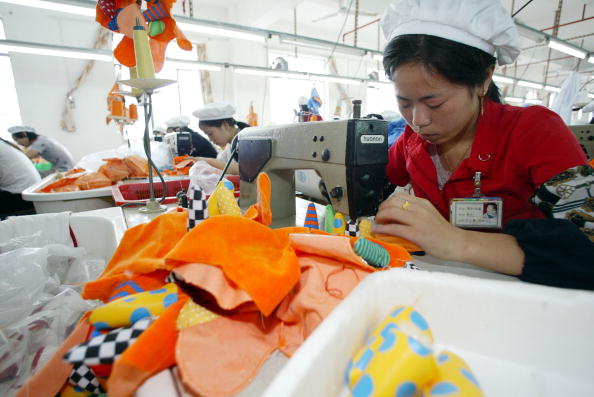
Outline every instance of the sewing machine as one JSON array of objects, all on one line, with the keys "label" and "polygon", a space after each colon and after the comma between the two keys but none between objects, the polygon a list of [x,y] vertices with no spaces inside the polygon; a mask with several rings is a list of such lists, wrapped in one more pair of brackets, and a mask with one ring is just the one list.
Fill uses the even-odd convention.
[{"label": "sewing machine", "polygon": [[295,170],[304,169],[313,169],[321,176],[321,187],[326,190],[325,195],[336,211],[348,215],[352,219],[375,214],[382,195],[387,160],[387,123],[381,120],[371,119],[353,119],[347,120],[290,124],[277,126],[246,128],[238,136],[239,167],[241,183],[240,206],[245,209],[257,200],[256,178],[260,172],[266,172],[271,180],[271,207],[273,215],[273,225],[294,225],[292,219],[295,213]]},{"label": "sewing machine", "polygon": [[190,133],[181,131],[179,132],[171,132],[164,135],[163,140],[169,147],[172,157],[181,156],[188,154],[192,151],[192,137]]}]

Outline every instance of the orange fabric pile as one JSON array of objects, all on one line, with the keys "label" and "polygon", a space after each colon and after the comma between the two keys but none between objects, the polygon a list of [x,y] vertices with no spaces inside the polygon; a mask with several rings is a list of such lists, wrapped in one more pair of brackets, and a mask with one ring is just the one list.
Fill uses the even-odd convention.
[{"label": "orange fabric pile", "polygon": [[[177,365],[180,377],[189,392],[203,396],[232,396],[242,390],[254,377],[273,351],[279,350],[289,357],[333,309],[368,274],[377,270],[367,264],[352,250],[356,237],[336,236],[302,227],[275,229],[267,227],[271,220],[270,204],[270,181],[265,174],[258,177],[259,202],[247,211],[245,216],[212,216],[186,233],[187,213],[177,212],[161,215],[149,223],[137,226],[128,230],[105,270],[97,280],[86,284],[82,294],[85,299],[100,299],[107,303],[128,282],[140,283],[144,279],[154,280],[156,289],[166,283],[165,275],[172,270],[180,290],[178,302],[167,309],[114,364],[110,376],[105,383],[110,397],[130,397],[144,381],[165,368]],[[220,316],[205,322],[180,328],[176,322],[183,305],[191,299],[195,303],[209,309]],[[42,380],[51,372],[46,367],[23,387],[18,395],[54,396],[62,387],[50,379]],[[391,258],[390,267],[401,267],[412,258],[403,247],[371,239],[389,250]],[[67,372],[63,362],[56,361],[54,356],[49,365],[55,366],[61,376]],[[85,341],[83,335],[78,333],[78,341],[68,340],[68,346]]]},{"label": "orange fabric pile", "polygon": [[187,155],[179,156],[174,158],[174,170],[165,170],[164,172],[169,175],[174,176],[178,176],[189,175],[189,171],[190,169],[196,161],[195,159]]},{"label": "orange fabric pile", "polygon": [[64,177],[38,190],[38,192],[45,193],[49,193],[68,192],[93,189],[110,186],[126,178],[133,177],[146,177],[148,174],[148,161],[134,154],[123,159],[115,158],[103,159],[106,163],[99,168],[98,172],[87,173],[84,169],[77,168],[67,172]]}]

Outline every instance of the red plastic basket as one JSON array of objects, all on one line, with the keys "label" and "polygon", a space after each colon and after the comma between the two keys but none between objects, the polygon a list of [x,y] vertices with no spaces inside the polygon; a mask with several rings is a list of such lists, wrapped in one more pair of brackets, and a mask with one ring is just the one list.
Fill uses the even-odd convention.
[{"label": "red plastic basket", "polygon": [[[118,184],[112,186],[112,194],[116,206],[120,206],[129,203],[139,203],[146,202],[150,197],[150,190],[148,181],[140,183]],[[177,202],[177,193],[183,189],[187,192],[189,185],[189,179],[165,181],[167,188],[167,196],[162,203],[168,204]],[[159,201],[163,194],[163,185],[161,181],[155,181],[153,186],[155,197]],[[234,193],[235,197],[239,197],[239,176],[225,176],[234,184],[235,189]]]}]

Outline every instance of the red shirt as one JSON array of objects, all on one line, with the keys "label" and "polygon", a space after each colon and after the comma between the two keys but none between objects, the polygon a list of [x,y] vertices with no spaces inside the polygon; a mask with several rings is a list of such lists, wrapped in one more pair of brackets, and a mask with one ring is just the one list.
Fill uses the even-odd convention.
[{"label": "red shirt", "polygon": [[429,199],[445,218],[449,220],[449,203],[451,199],[471,197],[474,191],[473,176],[476,171],[481,171],[482,195],[489,197],[501,197],[503,201],[503,225],[512,219],[543,218],[547,217],[529,201],[540,185],[552,177],[571,167],[586,164],[587,160],[575,137],[557,114],[540,105],[523,108],[500,104],[486,100],[484,114],[479,118],[470,156],[463,160],[440,191],[438,187],[437,172],[429,153],[430,144],[422,139],[407,125],[406,129],[389,150],[389,162],[386,170],[388,179],[395,185],[403,186],[410,182],[416,196]]}]

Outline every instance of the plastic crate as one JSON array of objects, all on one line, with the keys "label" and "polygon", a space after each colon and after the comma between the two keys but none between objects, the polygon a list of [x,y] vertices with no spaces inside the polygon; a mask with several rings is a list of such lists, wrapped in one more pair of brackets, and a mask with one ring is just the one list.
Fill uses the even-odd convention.
[{"label": "plastic crate", "polygon": [[[112,186],[112,194],[116,205],[119,206],[129,203],[141,203],[147,201],[150,197],[150,189],[148,181],[140,183],[118,184]],[[168,204],[177,202],[176,194],[182,189],[187,191],[189,186],[189,179],[181,179],[166,181],[165,183],[167,187],[167,196],[161,204]],[[163,185],[161,181],[155,181],[153,185],[155,198],[158,200],[163,196]],[[235,186],[234,196],[239,198],[239,176],[226,176]]]}]

